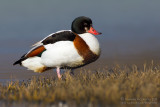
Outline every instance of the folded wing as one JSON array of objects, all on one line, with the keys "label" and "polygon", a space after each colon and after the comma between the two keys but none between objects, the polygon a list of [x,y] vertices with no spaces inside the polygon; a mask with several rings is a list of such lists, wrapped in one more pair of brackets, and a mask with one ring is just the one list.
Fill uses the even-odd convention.
[{"label": "folded wing", "polygon": [[74,40],[76,35],[72,32],[69,30],[61,30],[63,31],[59,31],[55,33],[53,33],[48,36],[42,40],[38,42],[31,46],[33,46],[43,45],[52,44],[59,41],[73,41]]},{"label": "folded wing", "polygon": [[34,46],[29,52],[25,54],[17,61],[12,65],[20,64],[21,66],[21,62],[28,58],[32,57],[37,56],[41,57],[41,54],[46,50],[44,46],[44,45],[53,44],[59,41],[73,41],[75,39],[76,35],[72,32],[68,30],[65,30],[61,31],[54,33],[51,34],[42,40],[33,45]]}]

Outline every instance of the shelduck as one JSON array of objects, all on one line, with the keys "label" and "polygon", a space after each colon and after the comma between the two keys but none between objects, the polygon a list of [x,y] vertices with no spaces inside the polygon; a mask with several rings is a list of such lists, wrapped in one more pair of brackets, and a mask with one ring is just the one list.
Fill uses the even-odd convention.
[{"label": "shelduck", "polygon": [[46,37],[42,40],[33,45],[33,47],[30,51],[25,54],[17,61],[12,65],[14,65],[19,64],[23,66],[28,68],[28,70],[32,70],[35,72],[39,72],[41,73],[49,69],[56,68],[58,78],[61,78],[60,69],[74,69],[80,67],[81,67],[94,61],[98,59],[100,55],[100,47],[99,43],[97,39],[94,35],[98,35],[102,34],[98,32],[93,28],[92,24],[92,20],[90,18],[83,16],[77,18],[73,21],[71,26],[71,30],[62,30],[55,33],[53,33]]}]

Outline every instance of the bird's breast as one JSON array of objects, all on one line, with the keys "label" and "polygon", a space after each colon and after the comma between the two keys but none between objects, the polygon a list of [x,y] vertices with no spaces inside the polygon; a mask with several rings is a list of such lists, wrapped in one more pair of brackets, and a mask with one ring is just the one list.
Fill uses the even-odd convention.
[{"label": "bird's breast", "polygon": [[[84,35],[82,34],[80,35],[76,34],[76,36],[74,40],[74,45],[78,52],[84,59],[84,63],[89,63],[94,61],[98,58],[100,54],[100,50],[98,40],[94,37],[93,36],[93,35],[90,35],[88,33],[85,34],[88,34],[88,35]],[[89,35],[89,37],[90,36],[91,36],[91,38],[87,37]],[[93,43],[90,43],[91,42]]]}]

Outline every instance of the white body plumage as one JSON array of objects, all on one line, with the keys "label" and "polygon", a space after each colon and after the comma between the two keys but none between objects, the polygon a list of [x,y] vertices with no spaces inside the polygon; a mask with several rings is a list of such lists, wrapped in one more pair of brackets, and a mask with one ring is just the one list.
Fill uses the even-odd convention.
[{"label": "white body plumage", "polygon": [[[41,57],[37,57],[37,56],[29,58],[23,61],[22,64],[24,66],[31,70],[34,70],[36,72],[39,70],[36,70],[45,67],[43,66],[52,67],[61,67],[65,66],[74,67],[79,66],[84,64],[83,61],[84,60],[82,56],[80,56],[75,47],[73,42],[71,41],[60,41],[53,44],[48,44],[43,46],[46,48],[46,51],[42,53]],[[99,43],[96,37],[93,35],[89,33],[85,33],[83,34],[79,34],[79,35],[86,43],[89,46],[90,50],[98,56],[100,55],[100,48]]]}]

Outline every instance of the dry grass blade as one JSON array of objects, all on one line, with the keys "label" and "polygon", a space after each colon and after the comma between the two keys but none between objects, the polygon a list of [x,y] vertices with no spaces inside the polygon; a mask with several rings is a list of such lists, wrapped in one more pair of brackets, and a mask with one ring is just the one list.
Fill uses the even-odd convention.
[{"label": "dry grass blade", "polygon": [[131,67],[123,66],[124,67],[116,66],[111,69],[105,69],[102,71],[81,71],[72,77],[68,72],[64,73],[62,81],[51,77],[50,78],[40,77],[34,77],[30,80],[22,82],[12,82],[6,85],[0,85],[0,97],[1,101],[18,102],[25,102],[41,104],[56,104],[60,102],[65,103],[69,105],[84,105],[88,104],[99,105],[126,105],[132,102],[134,105],[143,103],[158,106],[160,101],[160,67],[151,65],[147,66],[145,63],[144,66],[141,70],[135,64]]}]

